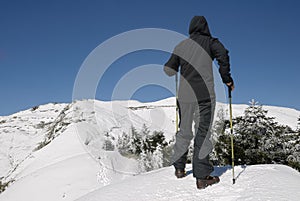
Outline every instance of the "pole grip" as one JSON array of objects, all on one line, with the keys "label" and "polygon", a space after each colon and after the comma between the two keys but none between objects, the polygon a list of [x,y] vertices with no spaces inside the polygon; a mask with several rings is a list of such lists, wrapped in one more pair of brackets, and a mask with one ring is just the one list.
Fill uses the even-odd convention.
[{"label": "pole grip", "polygon": [[228,88],[228,94],[229,98],[232,98],[231,92],[232,92],[231,86],[227,86]]}]

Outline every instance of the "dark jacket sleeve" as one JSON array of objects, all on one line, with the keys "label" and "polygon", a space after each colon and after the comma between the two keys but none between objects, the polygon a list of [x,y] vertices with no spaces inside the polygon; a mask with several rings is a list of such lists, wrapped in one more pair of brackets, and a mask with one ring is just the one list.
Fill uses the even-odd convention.
[{"label": "dark jacket sleeve", "polygon": [[172,54],[170,58],[166,63],[164,66],[164,71],[168,76],[172,76],[176,74],[178,71],[180,63],[180,60],[178,56],[173,53]]},{"label": "dark jacket sleeve", "polygon": [[213,37],[211,44],[211,51],[214,59],[215,57],[218,62],[219,68],[219,72],[224,83],[228,83],[233,82],[230,71],[230,65],[229,60],[228,51],[218,39],[214,38]]}]

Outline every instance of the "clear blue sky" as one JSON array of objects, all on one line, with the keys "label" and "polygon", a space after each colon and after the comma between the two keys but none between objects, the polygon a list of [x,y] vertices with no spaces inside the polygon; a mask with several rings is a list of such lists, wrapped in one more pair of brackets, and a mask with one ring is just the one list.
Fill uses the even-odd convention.
[{"label": "clear blue sky", "polygon": [[[300,73],[300,38],[299,14],[300,4],[297,0],[278,1],[274,0],[230,1],[160,1],[156,0],[146,1],[121,1],[109,0],[105,1],[59,0],[44,1],[32,0],[25,1],[1,0],[0,6],[0,115],[7,115],[37,105],[53,102],[70,102],[72,98],[72,90],[76,75],[82,63],[89,53],[102,42],[115,35],[132,29],[153,27],[173,30],[186,35],[190,19],[195,15],[206,15],[213,36],[218,37],[230,52],[232,71],[236,84],[236,90],[234,94],[234,103],[246,103],[253,98],[265,105],[277,105],[300,109],[299,77]],[[109,70],[106,77],[102,80],[98,88],[97,99],[109,100],[114,86],[118,80],[127,72],[134,67],[151,63],[164,64],[170,55],[166,53],[152,51],[151,54],[143,52],[134,53],[115,62]],[[161,88],[148,86],[139,90],[133,98],[143,101],[152,101],[170,96],[169,92]]]}]

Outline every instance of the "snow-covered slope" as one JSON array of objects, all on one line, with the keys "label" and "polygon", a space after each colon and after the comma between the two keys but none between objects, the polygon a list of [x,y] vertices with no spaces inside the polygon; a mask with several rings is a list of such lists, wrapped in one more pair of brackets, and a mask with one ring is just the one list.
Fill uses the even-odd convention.
[{"label": "snow-covered slope", "polygon": [[[175,200],[193,200],[193,196],[187,198],[175,193],[180,191],[184,195],[189,194],[199,196],[201,192],[195,191],[194,179],[190,176],[180,182],[173,178],[173,168],[167,168],[133,177],[139,173],[138,165],[136,160],[123,157],[116,151],[105,151],[101,148],[106,134],[116,138],[124,132],[128,132],[132,125],[139,130],[145,124],[152,130],[162,130],[169,139],[174,135],[175,127],[175,98],[171,98],[151,103],[141,103],[137,101],[118,101],[108,102],[89,100],[79,101],[69,104],[48,104],[37,107],[8,116],[0,117],[0,178],[2,183],[13,181],[6,190],[0,194],[0,201],[41,201],[75,200],[94,190],[100,189],[80,200],[89,199],[107,200],[105,196],[118,196],[117,191],[121,192],[118,200],[127,200],[123,196],[128,188],[128,197],[132,189],[136,190],[147,197],[140,197],[136,200],[149,200],[146,195],[155,196],[157,200],[166,200],[173,196]],[[294,184],[299,187],[299,174],[284,166],[255,166],[246,168],[240,176],[238,184],[234,186],[230,186],[230,170],[220,169],[223,173],[220,185],[204,191],[214,193],[213,189],[217,189],[215,193],[226,191],[222,200],[236,200],[240,197],[234,194],[240,194],[247,190],[252,188],[251,182],[263,187],[267,182],[256,178],[254,173],[265,174],[274,173],[273,177],[279,178],[285,175],[294,175],[298,182],[295,183],[294,177],[287,176],[283,181]],[[280,123],[296,128],[300,111],[287,108],[265,106],[271,116],[275,116]],[[247,105],[233,105],[234,116],[241,115]],[[266,195],[274,198],[279,191],[275,190]],[[257,198],[263,198],[263,191],[258,191]],[[222,107],[226,110],[229,106],[219,103],[218,108]],[[200,199],[205,200],[211,200],[208,194]],[[232,189],[232,195],[226,188]],[[293,188],[286,189],[293,193]],[[166,193],[168,197],[159,196]],[[130,188],[125,187],[126,181]],[[244,196],[241,200],[248,200]],[[253,183],[253,188],[258,189]],[[267,190],[272,190],[270,186]]]},{"label": "snow-covered slope", "polygon": [[174,171],[172,167],[164,168],[134,177],[129,178],[120,183],[104,187],[78,199],[77,201],[113,201],[117,200],[128,201],[150,201],[157,200],[161,201],[165,200],[176,201],[230,201],[234,200],[251,201],[263,200],[290,201],[294,201],[299,200],[300,194],[299,190],[300,186],[300,174],[295,170],[289,167],[280,165],[257,165],[253,166],[236,167],[236,172],[238,176],[236,183],[232,186],[231,169],[224,167],[216,167],[214,174],[220,176],[221,180],[219,184],[207,188],[203,190],[196,190],[195,179],[190,175],[182,179],[177,179],[173,174]]},{"label": "snow-covered slope", "polygon": [[51,130],[56,127],[55,123],[63,116],[61,112],[69,105],[67,104],[47,104],[28,110],[19,112],[10,116],[0,117],[0,145],[1,143],[0,152],[0,178],[5,178],[10,176],[22,162],[31,157],[32,152]]},{"label": "snow-covered slope", "polygon": [[[121,174],[108,169],[95,160],[91,156],[83,147],[76,133],[76,129],[74,126],[70,126],[64,133],[56,138],[48,145],[42,149],[31,154],[31,157],[22,163],[17,171],[17,176],[13,178],[16,180],[5,192],[0,195],[0,200],[7,201],[35,201],[45,200],[49,201],[68,200],[73,200],[83,195],[92,190],[126,178],[128,175]],[[117,151],[110,153],[110,158],[117,160],[120,166],[128,164],[134,164],[135,162],[120,156]],[[123,167],[123,169],[129,172],[135,170],[129,169],[132,167]],[[106,159],[104,159],[103,164]]]}]

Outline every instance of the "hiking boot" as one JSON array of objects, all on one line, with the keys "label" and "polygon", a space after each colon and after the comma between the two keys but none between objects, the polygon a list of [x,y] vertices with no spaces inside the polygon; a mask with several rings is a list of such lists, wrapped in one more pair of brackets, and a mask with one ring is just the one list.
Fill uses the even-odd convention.
[{"label": "hiking boot", "polygon": [[210,185],[212,185],[218,183],[220,180],[218,176],[207,176],[206,178],[202,179],[198,179],[196,180],[196,184],[198,189],[203,189]]},{"label": "hiking boot", "polygon": [[182,178],[186,176],[186,173],[184,169],[176,169],[175,172],[175,176],[178,178]]}]

